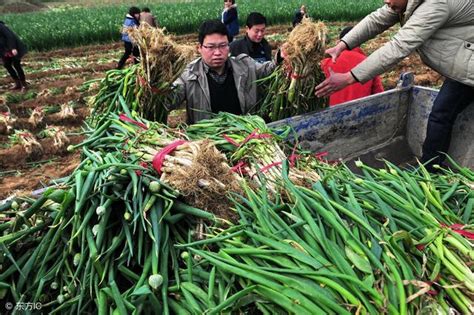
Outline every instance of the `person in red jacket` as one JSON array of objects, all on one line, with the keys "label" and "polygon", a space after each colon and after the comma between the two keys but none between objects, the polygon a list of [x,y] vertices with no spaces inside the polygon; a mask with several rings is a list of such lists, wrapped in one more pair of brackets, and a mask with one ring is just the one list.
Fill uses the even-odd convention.
[{"label": "person in red jacket", "polygon": [[[357,82],[346,87],[330,95],[330,106],[332,106],[352,100],[378,93],[383,92],[384,90],[380,77],[378,76],[373,79],[363,84]],[[321,61],[321,66],[327,78],[333,73],[345,73],[349,71],[361,62],[367,58],[364,52],[358,47],[356,47],[351,50],[344,50],[334,64],[331,58],[326,58]],[[350,25],[342,30],[339,38],[342,39],[352,28]]]}]

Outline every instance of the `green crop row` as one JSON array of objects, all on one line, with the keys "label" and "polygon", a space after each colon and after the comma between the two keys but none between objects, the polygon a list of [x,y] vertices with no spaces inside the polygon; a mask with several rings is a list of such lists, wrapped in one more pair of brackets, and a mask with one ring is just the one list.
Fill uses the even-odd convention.
[{"label": "green crop row", "polygon": [[[128,7],[124,5],[115,5],[113,6],[89,7],[79,7],[61,10],[54,10],[41,12],[3,15],[2,19],[22,38],[31,50],[47,50],[62,47],[69,47],[120,40],[120,29]],[[220,18],[223,5],[221,0],[197,0],[192,2],[147,4],[155,14],[161,26],[165,27],[171,32],[179,34],[195,32],[202,21],[213,18]],[[314,18],[329,21],[352,21],[361,19],[368,13],[381,6],[382,2],[378,0],[307,0],[303,2],[309,7],[309,15]],[[259,11],[267,17],[269,25],[286,23],[290,24],[295,11],[301,4],[302,0],[239,0],[238,7],[240,24],[244,25],[246,17],[251,11]]]}]

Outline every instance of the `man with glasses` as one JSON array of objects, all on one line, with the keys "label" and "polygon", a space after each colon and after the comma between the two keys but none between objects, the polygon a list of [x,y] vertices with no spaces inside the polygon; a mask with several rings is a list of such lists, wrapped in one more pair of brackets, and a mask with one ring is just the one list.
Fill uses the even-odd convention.
[{"label": "man with glasses", "polygon": [[[217,20],[208,20],[201,25],[199,31],[199,43],[198,47],[201,57],[190,63],[185,70],[174,83],[175,88],[173,101],[168,110],[174,109],[185,103],[187,111],[187,123],[192,124],[211,117],[213,113],[224,111],[239,115],[249,113],[255,106],[257,102],[257,85],[256,80],[270,75],[276,66],[275,62],[256,63],[253,59],[246,55],[229,58],[229,38],[227,29],[223,23]],[[278,55],[278,62],[282,61],[282,57]]]},{"label": "man with glasses", "polygon": [[243,38],[233,41],[230,45],[231,56],[237,56],[241,54],[246,54],[253,58],[256,61],[260,63],[271,60],[271,47],[264,37],[266,28],[266,18],[261,14],[257,12],[251,12],[247,18],[246,25],[247,29],[246,34]]}]

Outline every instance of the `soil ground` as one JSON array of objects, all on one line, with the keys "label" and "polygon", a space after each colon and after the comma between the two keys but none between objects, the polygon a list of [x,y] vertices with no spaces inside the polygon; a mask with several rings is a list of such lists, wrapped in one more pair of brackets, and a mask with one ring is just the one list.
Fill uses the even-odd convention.
[{"label": "soil ground", "polygon": [[[30,87],[28,93],[9,92],[11,82],[4,69],[0,68],[0,200],[16,193],[27,193],[35,189],[47,186],[52,179],[63,177],[71,173],[80,161],[80,154],[65,152],[65,146],[59,148],[53,147],[53,139],[44,139],[39,141],[42,146],[42,152],[29,153],[19,144],[12,145],[12,129],[21,130],[37,135],[46,126],[58,126],[68,135],[71,145],[82,140],[80,135],[82,122],[89,114],[87,99],[97,91],[82,88],[85,81],[103,78],[106,71],[114,68],[123,51],[122,42],[79,47],[39,53],[35,52],[30,53],[22,60]],[[386,89],[395,88],[401,72],[412,71],[415,75],[415,84],[432,87],[439,87],[443,78],[423,64],[418,56],[415,54],[408,57],[393,69],[381,76]],[[276,49],[285,39],[288,33],[288,25],[269,26],[267,34],[270,44]],[[368,55],[388,41],[396,30],[392,29],[362,46],[363,49]],[[35,108],[51,109],[56,108],[54,113],[46,114],[38,124],[32,124],[29,120]],[[349,23],[327,23],[331,40],[330,45],[334,44],[340,30]],[[176,36],[178,43],[196,44],[197,40],[196,34]],[[67,104],[74,109],[75,117],[64,117],[56,111]],[[183,120],[183,116],[178,113],[170,117],[169,124],[174,125]],[[13,117],[17,120],[10,123],[11,130],[7,132],[6,126],[2,122],[2,117]]]}]

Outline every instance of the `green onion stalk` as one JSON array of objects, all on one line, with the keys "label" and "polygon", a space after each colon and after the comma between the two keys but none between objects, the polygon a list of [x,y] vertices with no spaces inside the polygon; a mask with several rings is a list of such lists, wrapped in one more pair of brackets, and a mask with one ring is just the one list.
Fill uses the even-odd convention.
[{"label": "green onion stalk", "polygon": [[313,22],[306,18],[302,23],[295,27],[289,36],[287,41],[282,47],[286,54],[284,64],[278,68],[272,75],[259,81],[265,86],[267,93],[263,100],[256,114],[267,118],[271,121],[275,121],[294,116],[314,111],[328,106],[328,98],[317,98],[314,93],[314,87],[324,80],[325,76],[320,66],[320,62],[324,57],[325,46],[327,30],[323,22]]},{"label": "green onion stalk", "polygon": [[38,134],[39,139],[40,138],[49,138],[53,139],[53,147],[57,149],[58,150],[63,148],[68,145],[70,141],[65,132],[59,127],[48,127],[44,129]]},{"label": "green onion stalk", "polygon": [[17,119],[11,115],[11,113],[8,107],[5,108],[7,108],[7,112],[0,112],[0,134],[8,134],[13,130],[14,130],[15,123]]},{"label": "green onion stalk", "polygon": [[8,136],[9,140],[9,142],[13,145],[18,144],[22,146],[28,155],[42,153],[43,149],[41,145],[33,134],[26,130],[15,130],[14,133]]},{"label": "green onion stalk", "polygon": [[139,68],[139,64],[120,70],[114,69],[106,72],[106,77],[99,82],[99,90],[96,95],[89,99],[89,106],[92,107],[92,111],[89,120],[93,125],[101,125],[100,121],[102,117],[112,113],[130,112],[130,109],[138,108],[139,99],[136,94],[135,91],[137,84],[136,79]]}]

